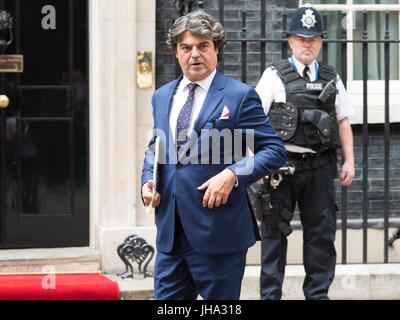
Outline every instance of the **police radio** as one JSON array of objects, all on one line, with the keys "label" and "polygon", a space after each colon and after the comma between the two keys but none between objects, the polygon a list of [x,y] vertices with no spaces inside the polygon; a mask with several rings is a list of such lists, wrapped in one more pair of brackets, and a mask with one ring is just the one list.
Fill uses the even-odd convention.
[{"label": "police radio", "polygon": [[336,93],[336,86],[337,80],[335,79],[333,79],[327,83],[324,88],[321,92],[318,98],[322,103],[325,103],[332,94]]}]

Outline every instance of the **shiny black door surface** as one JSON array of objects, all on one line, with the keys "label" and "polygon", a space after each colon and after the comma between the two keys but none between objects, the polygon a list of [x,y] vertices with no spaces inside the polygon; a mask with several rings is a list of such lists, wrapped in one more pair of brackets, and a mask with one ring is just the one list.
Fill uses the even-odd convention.
[{"label": "shiny black door surface", "polygon": [[[89,242],[88,140],[88,6],[86,0],[0,0],[0,49],[5,55],[21,54],[24,58],[24,69],[22,73],[5,73],[0,62],[0,95],[6,95],[9,99],[9,106],[0,110],[0,248],[21,248],[87,246]],[[12,18],[12,29],[6,29],[4,21],[6,11]]]}]

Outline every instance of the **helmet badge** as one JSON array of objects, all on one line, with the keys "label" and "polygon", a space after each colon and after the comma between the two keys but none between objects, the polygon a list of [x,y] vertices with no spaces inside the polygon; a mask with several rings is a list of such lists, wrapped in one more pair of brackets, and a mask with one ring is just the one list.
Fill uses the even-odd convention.
[{"label": "helmet badge", "polygon": [[312,9],[307,9],[306,11],[305,9],[305,14],[303,15],[301,20],[303,27],[307,27],[307,29],[313,28],[315,25],[317,21]]}]

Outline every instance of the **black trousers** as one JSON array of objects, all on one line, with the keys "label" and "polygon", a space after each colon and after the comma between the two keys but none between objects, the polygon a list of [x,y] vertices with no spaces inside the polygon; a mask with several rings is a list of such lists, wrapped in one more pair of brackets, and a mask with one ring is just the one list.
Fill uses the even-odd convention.
[{"label": "black trousers", "polygon": [[[285,177],[277,189],[271,191],[271,198],[276,200],[289,211],[294,212],[297,201],[300,212],[300,217],[303,228],[303,260],[306,276],[303,285],[303,291],[306,299],[328,299],[328,291],[334,277],[336,261],[336,251],[334,245],[336,230],[336,211],[334,181],[334,174],[331,165],[327,164],[315,169],[301,171],[292,176]],[[287,239],[278,228],[272,228],[262,224],[262,263],[260,285],[261,299],[280,299],[282,295],[282,287],[285,271],[287,247]]]}]

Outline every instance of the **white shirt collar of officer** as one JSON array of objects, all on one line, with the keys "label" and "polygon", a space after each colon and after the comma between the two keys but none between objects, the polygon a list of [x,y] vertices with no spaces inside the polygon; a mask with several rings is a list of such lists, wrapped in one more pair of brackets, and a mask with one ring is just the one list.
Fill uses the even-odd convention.
[{"label": "white shirt collar of officer", "polygon": [[[309,72],[308,72],[310,79],[310,81],[315,81],[317,78],[318,67],[318,63],[315,59],[308,65],[309,67]],[[289,60],[295,67],[298,73],[302,76],[303,76],[303,71],[305,67],[305,65],[298,60],[293,54],[289,59]]]}]

